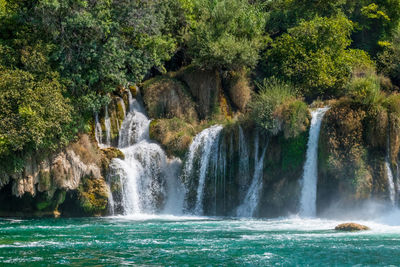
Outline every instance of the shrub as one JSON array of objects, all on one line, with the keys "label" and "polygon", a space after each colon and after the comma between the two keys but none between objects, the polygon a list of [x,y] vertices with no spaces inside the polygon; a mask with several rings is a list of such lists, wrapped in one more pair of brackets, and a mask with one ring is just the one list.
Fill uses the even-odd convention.
[{"label": "shrub", "polygon": [[382,104],[385,97],[383,93],[381,92],[380,81],[379,77],[374,73],[370,72],[359,76],[353,77],[349,84],[347,88],[347,93],[352,97],[354,102],[363,106],[368,109],[375,109]]},{"label": "shrub", "polygon": [[309,123],[309,114],[306,103],[296,97],[296,90],[291,85],[281,82],[275,78],[271,78],[263,81],[263,84],[258,84],[260,91],[257,95],[255,95],[250,105],[251,111],[251,115],[255,122],[270,133],[274,135],[278,134],[279,131],[283,130],[286,138],[295,137],[300,133],[305,131]]},{"label": "shrub", "polygon": [[264,41],[264,28],[265,22],[263,14],[256,5],[249,4],[248,0],[195,0],[188,7],[191,19],[191,29],[188,42],[189,51],[196,65],[205,68],[217,68],[238,69],[244,66],[254,67],[258,61],[259,53]]}]

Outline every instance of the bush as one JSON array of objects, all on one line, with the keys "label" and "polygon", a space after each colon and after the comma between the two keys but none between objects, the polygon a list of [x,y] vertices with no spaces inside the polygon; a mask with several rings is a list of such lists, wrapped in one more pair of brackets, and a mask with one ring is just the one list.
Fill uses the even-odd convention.
[{"label": "bush", "polygon": [[368,73],[361,75],[361,77],[353,77],[349,84],[347,88],[347,94],[351,96],[354,102],[362,105],[368,109],[375,109],[382,104],[385,97],[381,91],[380,80],[378,76],[374,73]]},{"label": "bush", "polygon": [[254,67],[259,59],[259,51],[263,45],[264,37],[264,26],[265,24],[264,15],[256,5],[249,4],[248,0],[195,0],[187,9],[190,14],[191,19],[191,31],[189,35],[188,46],[190,54],[195,64],[203,68],[216,68],[239,69],[245,66]]},{"label": "bush", "polygon": [[352,22],[344,17],[340,16],[332,18],[325,18],[317,17],[310,21],[301,22],[299,25],[288,30],[288,33],[282,35],[273,42],[271,48],[266,55],[267,69],[271,71],[268,75],[279,77],[283,80],[287,80],[300,88],[305,97],[312,99],[321,96],[329,97],[342,95],[346,85],[350,79],[353,67],[361,64],[366,65],[372,65],[371,61],[365,52],[357,50],[348,49],[351,43],[350,35],[353,28]]},{"label": "bush", "polygon": [[251,112],[251,116],[256,123],[270,133],[274,135],[278,134],[282,129],[286,138],[295,137],[300,133],[305,131],[309,123],[309,114],[307,106],[304,102],[296,97],[296,90],[291,85],[281,82],[275,78],[271,78],[263,81],[263,84],[258,84],[260,91],[257,95],[256,94],[250,104]]}]

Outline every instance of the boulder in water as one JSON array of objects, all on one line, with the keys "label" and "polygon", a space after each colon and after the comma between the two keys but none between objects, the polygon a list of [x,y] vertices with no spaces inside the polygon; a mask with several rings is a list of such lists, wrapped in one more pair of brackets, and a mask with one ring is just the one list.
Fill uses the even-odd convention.
[{"label": "boulder in water", "polygon": [[340,224],[335,227],[335,230],[340,231],[359,231],[370,230],[370,228],[366,226],[360,224],[354,223],[342,223],[344,224]]}]

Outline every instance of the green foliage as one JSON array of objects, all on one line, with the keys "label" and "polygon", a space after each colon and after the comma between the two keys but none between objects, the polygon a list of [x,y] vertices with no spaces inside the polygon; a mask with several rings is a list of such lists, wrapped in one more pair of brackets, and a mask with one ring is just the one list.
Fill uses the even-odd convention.
[{"label": "green foliage", "polygon": [[299,25],[288,30],[288,34],[284,34],[273,42],[271,48],[266,54],[267,67],[270,71],[269,75],[273,75],[289,81],[299,87],[304,95],[308,98],[314,99],[318,96],[341,96],[345,87],[350,78],[353,67],[360,62],[366,65],[372,64],[367,54],[361,51],[353,50],[348,48],[351,43],[350,35],[353,27],[351,21],[342,16],[332,18],[325,18],[317,17],[310,21],[303,21]]},{"label": "green foliage", "polygon": [[385,97],[381,91],[380,81],[378,76],[373,73],[368,73],[363,75],[360,77],[354,77],[349,84],[347,90],[348,90],[348,94],[352,97],[354,102],[360,104],[365,107],[369,109],[375,109],[382,104]]},{"label": "green foliage", "polygon": [[285,139],[287,138],[280,138],[279,142],[282,144],[282,169],[285,170],[290,169],[294,170],[302,166],[304,162],[307,146],[308,137],[308,133],[306,131],[293,138]]},{"label": "green foliage", "polygon": [[253,99],[249,105],[251,109],[251,116],[256,123],[273,135],[279,134],[279,131],[284,130],[285,138],[295,137],[300,133],[305,131],[308,124],[308,110],[306,104],[296,97],[296,90],[290,85],[282,82],[274,78],[263,81],[263,84],[258,84],[260,91]]},{"label": "green foliage", "polygon": [[400,87],[400,26],[394,33],[391,41],[378,56],[378,68],[380,72],[392,79],[393,83]]},{"label": "green foliage", "polygon": [[400,20],[400,0],[360,0],[362,1],[347,0],[346,4],[343,8],[344,13],[348,16],[348,18],[354,22],[356,26],[356,31],[352,37],[354,41],[354,47],[364,50],[374,55],[381,50],[379,43],[389,39],[393,30],[397,27]]},{"label": "green foliage", "polygon": [[58,145],[67,143],[70,139],[69,132],[64,129],[71,123],[71,107],[68,100],[61,95],[64,89],[57,79],[57,77],[42,79],[35,79],[32,75],[27,72],[19,70],[5,70],[0,72],[0,154],[3,155],[19,151],[26,150],[55,149]]},{"label": "green foliage", "polygon": [[188,41],[189,51],[195,64],[204,68],[217,68],[238,69],[244,66],[254,67],[259,58],[259,52],[263,45],[265,40],[264,33],[264,27],[265,23],[264,16],[257,6],[249,4],[247,0],[220,0],[216,1],[210,0],[195,0],[192,5],[186,3],[187,9],[192,13],[188,16],[193,18],[191,22],[191,30]]}]

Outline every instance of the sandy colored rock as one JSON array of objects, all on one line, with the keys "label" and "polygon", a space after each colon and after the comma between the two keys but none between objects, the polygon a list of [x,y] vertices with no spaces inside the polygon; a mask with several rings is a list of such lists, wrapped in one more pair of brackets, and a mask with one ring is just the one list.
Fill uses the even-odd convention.
[{"label": "sandy colored rock", "polygon": [[335,230],[340,231],[359,231],[370,230],[370,228],[366,226],[360,224],[354,223],[342,223],[344,224],[340,224],[335,227]]}]

